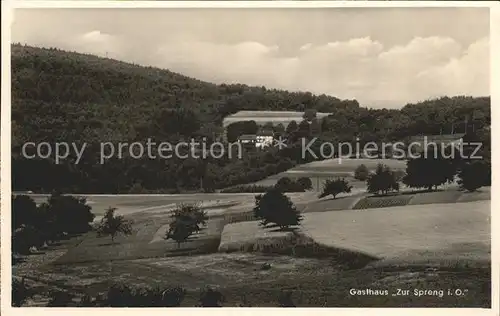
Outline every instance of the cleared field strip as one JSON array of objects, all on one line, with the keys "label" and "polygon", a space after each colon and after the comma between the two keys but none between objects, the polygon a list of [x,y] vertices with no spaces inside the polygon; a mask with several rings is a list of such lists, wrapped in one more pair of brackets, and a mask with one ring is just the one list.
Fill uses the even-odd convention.
[{"label": "cleared field strip", "polygon": [[311,171],[315,170],[324,171],[329,170],[333,172],[348,171],[354,172],[355,168],[362,164],[364,164],[367,168],[371,170],[375,170],[378,164],[384,164],[388,166],[393,169],[406,169],[406,161],[402,160],[388,159],[363,159],[335,158],[333,159],[329,159],[317,161],[302,165],[296,167],[290,170],[298,170]]},{"label": "cleared field strip", "polygon": [[365,182],[354,179],[354,171],[359,165],[364,164],[371,171],[375,170],[379,163],[385,164],[394,170],[406,170],[406,161],[391,159],[352,159],[346,158],[338,159],[334,159],[331,159],[316,161],[302,165],[300,165],[278,174],[272,175],[262,180],[249,184],[266,185],[274,185],[279,178],[283,177],[287,177],[296,179],[302,177],[309,177],[313,184],[313,190],[317,192],[322,189],[323,182],[329,179],[333,179],[339,177],[345,177],[355,188],[363,190],[367,187]]},{"label": "cleared field strip", "polygon": [[[456,204],[439,204],[383,208],[366,210],[350,211],[318,212],[304,214],[304,219],[300,232],[309,237],[316,243],[330,247],[350,250],[370,255],[379,258],[403,258],[407,260],[415,254],[414,260],[434,259],[442,257],[453,258],[458,256],[474,258],[482,260],[488,257],[489,253],[484,249],[489,249],[491,241],[490,226],[490,201],[482,201]],[[252,249],[259,246],[253,244],[264,244],[271,248],[273,244],[278,244],[281,249],[288,233],[260,228],[257,221],[227,225],[223,230],[220,249],[224,251],[235,251],[242,248]],[[468,245],[474,245],[479,246],[472,249]],[[272,241],[275,236],[278,240]]]}]

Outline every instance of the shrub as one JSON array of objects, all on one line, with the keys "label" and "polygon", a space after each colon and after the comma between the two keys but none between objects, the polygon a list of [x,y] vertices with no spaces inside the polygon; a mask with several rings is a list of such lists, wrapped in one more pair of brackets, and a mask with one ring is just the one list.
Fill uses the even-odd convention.
[{"label": "shrub", "polygon": [[263,194],[259,195],[255,197],[254,215],[257,219],[261,219],[261,225],[265,226],[270,223],[273,223],[277,225],[282,229],[288,228],[291,226],[299,225],[302,219],[301,215],[291,200],[278,189],[273,189]]},{"label": "shrub", "polygon": [[323,192],[319,195],[319,199],[329,195],[333,195],[334,200],[338,194],[343,193],[350,193],[352,188],[352,186],[343,178],[338,178],[334,180],[329,180],[331,179],[326,180],[323,186]]},{"label": "shrub", "polygon": [[485,178],[488,172],[486,169],[485,165],[480,162],[472,162],[463,165],[458,174],[459,179],[458,182],[459,185],[462,190],[466,190],[470,192],[476,191],[478,188],[482,187]]},{"label": "shrub", "polygon": [[284,192],[285,192],[292,186],[293,182],[289,177],[281,177],[277,182],[275,186],[276,188],[281,190]]},{"label": "shrub", "polygon": [[73,302],[73,299],[74,295],[64,291],[55,291],[51,293],[49,301],[47,305],[47,307],[66,307],[70,306]]},{"label": "shrub", "polygon": [[303,189],[304,191],[312,189],[312,182],[310,178],[306,177],[300,177],[296,182],[298,183],[299,187]]},{"label": "shrub", "polygon": [[132,289],[129,287],[124,285],[114,284],[108,290],[104,304],[105,306],[116,307],[123,307],[132,306],[133,302],[133,296]]},{"label": "shrub", "polygon": [[294,303],[291,298],[292,294],[291,292],[281,292],[278,298],[278,302],[280,307],[296,307]]},{"label": "shrub", "polygon": [[87,205],[85,198],[56,194],[51,195],[47,202],[41,205],[42,210],[47,218],[44,220],[50,222],[50,227],[52,231],[52,235],[56,237],[61,237],[65,234],[63,233],[74,234],[84,233],[91,230],[91,224],[96,216],[91,211],[91,207]]},{"label": "shrub", "polygon": [[200,306],[203,307],[222,307],[222,303],[224,302],[224,297],[222,293],[218,291],[211,288],[206,288],[200,295]]},{"label": "shrub", "polygon": [[131,194],[138,194],[145,193],[147,190],[144,189],[141,184],[141,183],[136,182],[138,183],[135,183],[130,187],[129,192]]},{"label": "shrub", "polygon": [[162,306],[167,307],[176,307],[180,306],[186,294],[186,290],[181,287],[170,287],[162,291]]},{"label": "shrub", "polygon": [[27,226],[25,227],[19,228],[12,233],[12,252],[18,254],[23,254],[25,255],[30,254],[30,249],[33,247],[39,248],[44,244],[45,240],[45,235],[37,229],[31,226]]},{"label": "shrub", "polygon": [[172,287],[162,288],[158,286],[153,288],[148,287],[144,288],[136,288],[134,289],[126,285],[114,284],[109,288],[107,293],[104,298],[96,299],[96,302],[99,302],[101,306],[118,307],[179,307],[184,299],[187,291],[181,287]]},{"label": "shrub", "polygon": [[12,202],[11,206],[12,210],[12,216],[11,220],[12,226],[12,231],[24,225],[31,225],[35,224],[36,215],[37,211],[37,206],[34,200],[30,197],[26,195],[12,195]]},{"label": "shrub", "polygon": [[366,165],[362,164],[355,169],[354,174],[354,178],[361,181],[366,181],[370,173]]},{"label": "shrub", "polygon": [[96,302],[92,300],[92,298],[90,295],[86,294],[80,299],[80,302],[76,305],[79,307],[91,307],[96,306]]},{"label": "shrub", "polygon": [[25,280],[24,278],[20,280],[13,278],[12,281],[12,296],[11,294],[12,305],[15,307],[21,307],[28,299],[34,295],[34,292],[26,285]]},{"label": "shrub", "polygon": [[101,222],[97,229],[97,236],[99,237],[106,236],[110,236],[113,243],[115,237],[119,234],[128,235],[132,235],[132,223],[124,218],[122,215],[115,215],[116,208],[108,208],[105,214],[101,220]]},{"label": "shrub", "polygon": [[276,189],[278,189],[283,192],[304,192],[312,188],[312,182],[309,178],[305,177],[300,178],[297,180],[293,180],[288,177],[281,177],[277,182],[275,186]]}]

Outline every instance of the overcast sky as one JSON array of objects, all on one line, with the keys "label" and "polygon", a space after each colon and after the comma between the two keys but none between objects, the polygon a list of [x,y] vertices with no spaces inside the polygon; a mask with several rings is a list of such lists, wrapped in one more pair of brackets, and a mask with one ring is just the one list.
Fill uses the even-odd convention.
[{"label": "overcast sky", "polygon": [[407,103],[444,95],[489,95],[489,8],[332,8],[328,9],[24,9],[16,11],[12,31],[12,41],[47,47],[56,47],[68,50],[95,54],[146,65],[156,66],[215,83],[239,83],[328,94],[342,98],[357,99],[364,107],[400,107]]}]

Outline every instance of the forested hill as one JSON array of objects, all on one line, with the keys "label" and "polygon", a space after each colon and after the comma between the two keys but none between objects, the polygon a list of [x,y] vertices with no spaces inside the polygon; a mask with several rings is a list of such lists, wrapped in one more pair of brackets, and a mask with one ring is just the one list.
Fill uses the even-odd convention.
[{"label": "forested hill", "polygon": [[336,107],[359,107],[357,101],[344,101],[328,96],[315,96],[310,93],[296,93],[242,85],[216,85],[191,78],[166,70],[150,67],[145,67],[105,58],[53,49],[47,49],[16,45],[12,45],[12,94],[14,123],[21,126],[28,134],[21,138],[56,140],[60,139],[89,141],[106,139],[120,141],[159,137],[164,138],[177,132],[187,135],[198,133],[213,135],[212,129],[218,129],[224,116],[243,110],[287,110],[294,111],[315,108],[319,111],[330,111]]},{"label": "forested hill", "polygon": [[286,130],[289,140],[305,137],[318,136],[329,141],[351,141],[357,137],[364,141],[398,140],[412,135],[425,134],[450,133],[452,125],[456,133],[464,129],[464,118],[474,119],[475,129],[481,131],[490,125],[490,98],[448,97],[403,106],[401,110],[373,109],[362,107],[354,100],[341,100],[332,96],[316,95],[306,92],[292,92],[240,85],[216,85],[157,68],[140,66],[109,59],[59,50],[12,45],[12,92],[13,190],[23,190],[116,193],[145,190],[151,192],[175,192],[199,189],[201,177],[206,190],[235,184],[252,182],[310,160],[301,158],[295,147],[279,152],[273,149],[265,152],[252,153],[242,159],[172,159],[161,161],[146,159],[112,159],[102,166],[96,163],[96,152],[86,150],[81,162],[75,166],[71,157],[64,164],[56,165],[49,159],[25,159],[19,156],[21,145],[26,142],[69,142],[95,144],[102,142],[124,142],[152,140],[174,142],[191,137],[211,139],[222,132],[222,118],[239,110],[294,111],[314,110],[333,114],[313,124],[297,124],[297,130]]}]

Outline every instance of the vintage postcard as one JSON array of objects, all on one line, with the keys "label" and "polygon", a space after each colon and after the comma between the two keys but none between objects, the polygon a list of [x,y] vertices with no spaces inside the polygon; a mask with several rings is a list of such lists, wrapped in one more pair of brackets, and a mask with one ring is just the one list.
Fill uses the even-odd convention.
[{"label": "vintage postcard", "polygon": [[[165,307],[181,307],[175,313],[201,313],[207,310],[183,310],[187,307],[232,307],[241,309],[218,309],[217,313],[257,313],[256,307],[319,308],[312,313],[342,313],[341,308],[407,308],[404,314],[425,312],[414,308],[447,308],[446,313],[498,315],[499,278],[492,204],[492,138],[494,69],[493,50],[499,37],[493,22],[500,6],[496,3],[344,2],[225,2],[9,1],[2,4],[2,110],[2,313],[80,313],[91,307],[106,315],[124,307],[156,308],[151,313],[165,314]],[[67,307],[63,311],[39,307]]]}]

